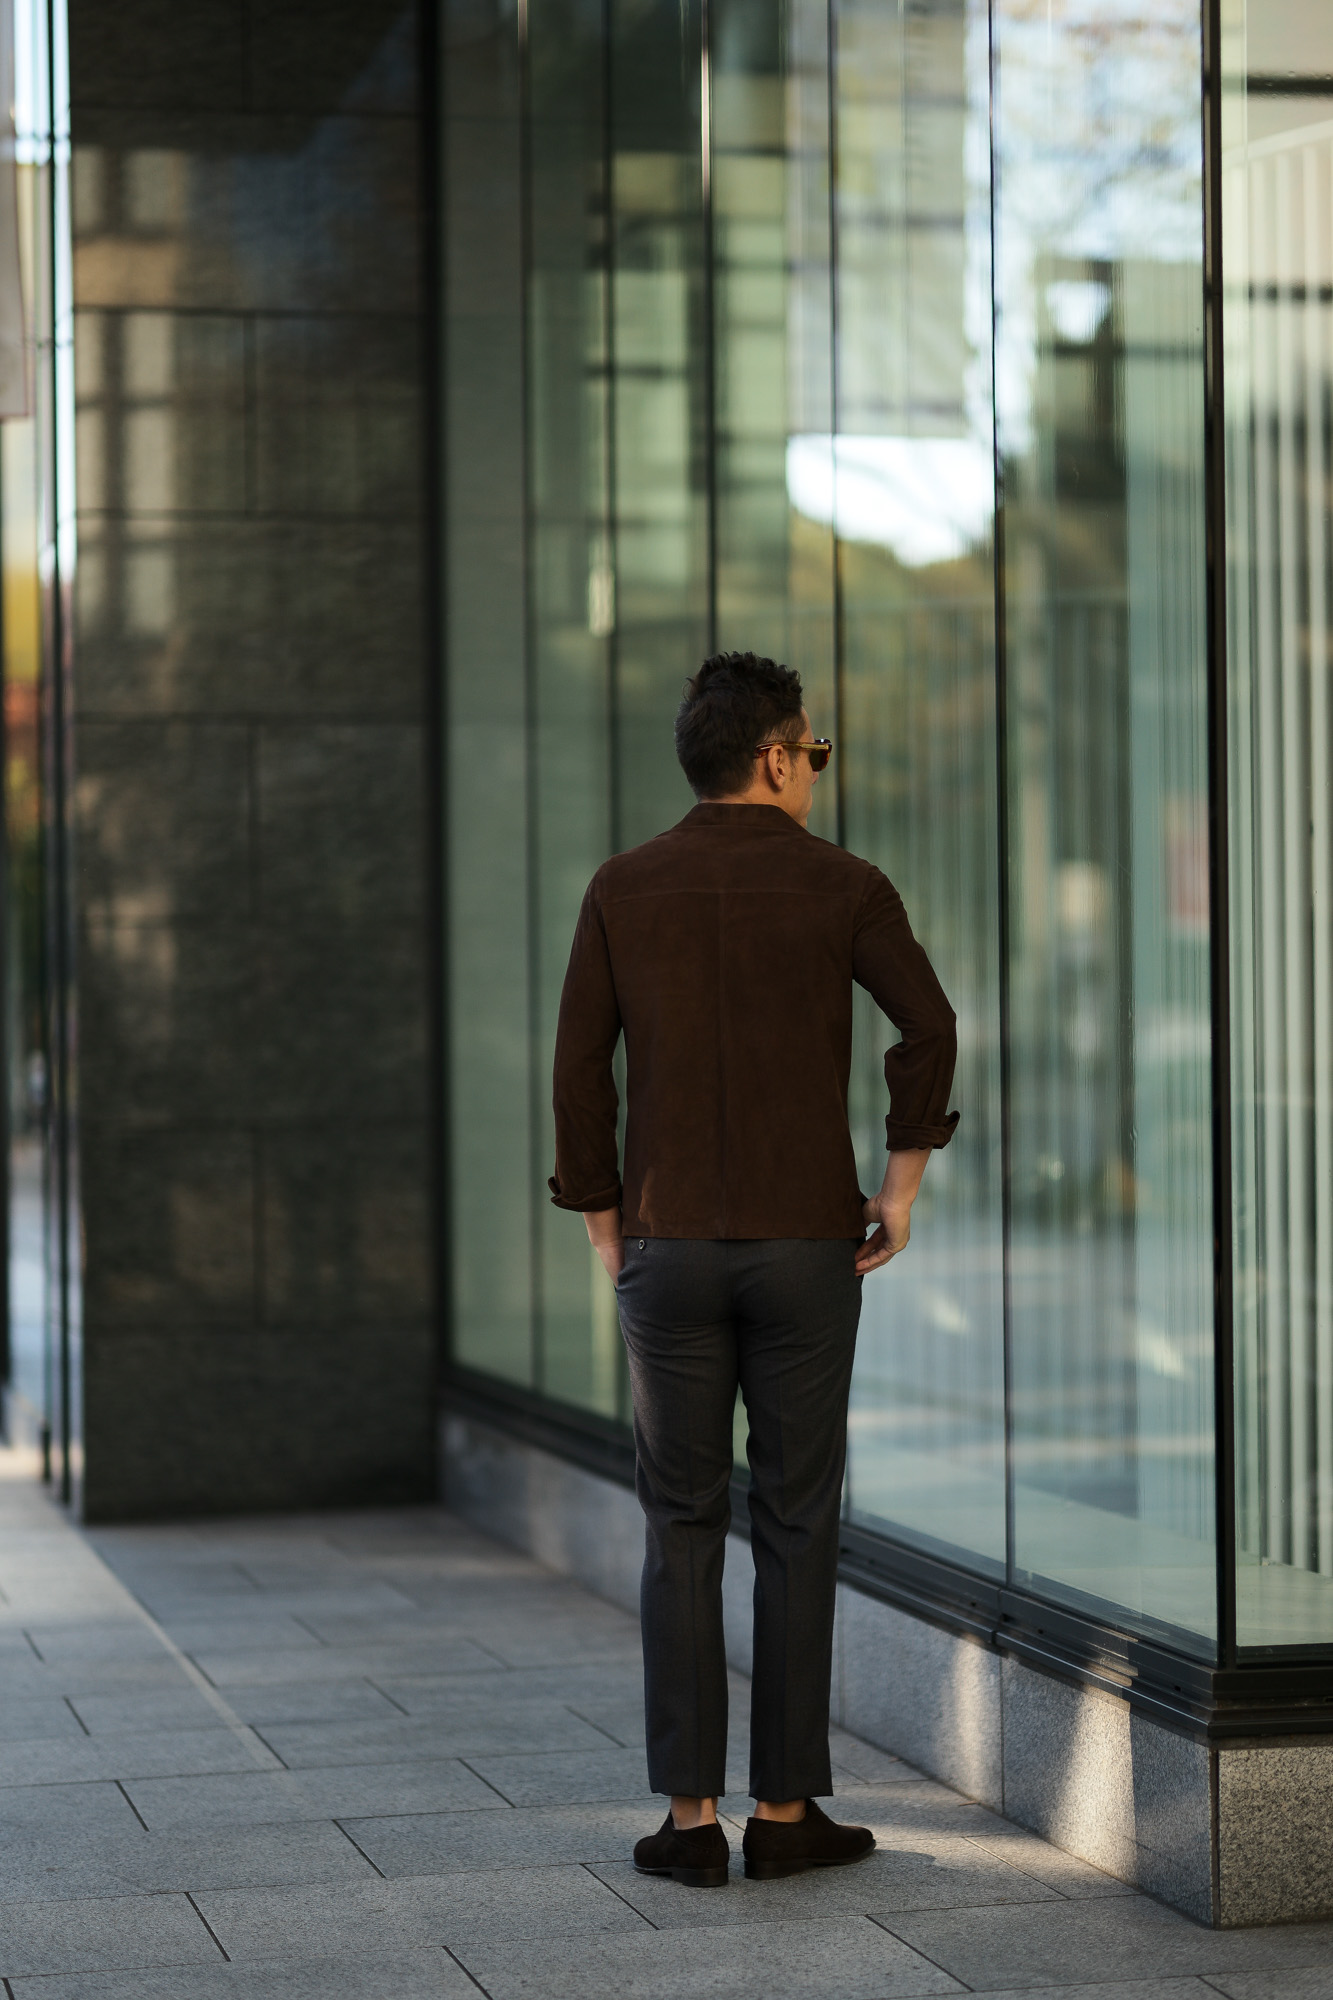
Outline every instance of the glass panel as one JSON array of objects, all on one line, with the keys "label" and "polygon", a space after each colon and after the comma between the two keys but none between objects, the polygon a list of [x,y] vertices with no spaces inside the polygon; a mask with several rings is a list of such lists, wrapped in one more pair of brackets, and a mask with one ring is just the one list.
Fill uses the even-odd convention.
[{"label": "glass panel", "polygon": [[1333,443],[1333,134],[1328,79],[1333,70],[1333,16],[1307,0],[1274,0],[1247,9],[1235,0],[1224,10],[1223,185],[1232,981],[1238,1644],[1248,1647],[1333,1645],[1333,835],[1329,625]]},{"label": "glass panel", "polygon": [[497,4],[493,11],[460,7],[445,16],[446,249],[445,412],[447,555],[446,858],[450,920],[448,971],[451,1254],[455,1359],[524,1384],[533,1380],[531,1270],[534,1075],[530,1050],[527,676],[525,670],[522,226],[516,46],[513,19]]},{"label": "glass panel", "polygon": [[[930,0],[888,9],[875,0],[842,0],[837,19],[837,420],[824,475],[838,537],[845,654],[842,717],[846,843],[894,879],[960,1018],[960,1061],[953,1100],[964,1112],[956,1139],[932,1160],[915,1214],[911,1253],[866,1283],[850,1418],[850,1517],[996,1575],[1005,1561],[998,912],[990,359],[988,32],[985,6]],[[851,1108],[863,1187],[878,1187],[884,1168],[884,1052],[896,1031],[860,993]]]},{"label": "glass panel", "polygon": [[1011,1025],[1013,1525],[1017,1582],[1208,1654],[1215,1636],[1209,963],[1208,959],[1199,7],[1194,0],[1171,0],[1130,18],[1117,0],[997,0],[996,398],[1004,478]]},{"label": "glass panel", "polygon": [[[789,663],[800,672],[816,734],[835,729],[834,646],[834,546],[830,507],[810,504],[811,466],[827,485],[832,398],[831,298],[829,269],[827,8],[823,0],[794,0],[783,10],[770,0],[715,0],[711,10],[711,188],[714,316],[716,600],[719,648],[756,651]],[[837,782],[832,777],[817,786],[810,830],[829,839],[837,836]]]},{"label": "glass panel", "polygon": [[674,756],[672,729],[684,682],[709,650],[708,398],[701,127],[702,83],[699,0],[614,0],[611,79],[613,258],[611,337],[616,629],[616,848],[632,847],[678,821],[694,803]]},{"label": "glass panel", "polygon": [[537,936],[537,1028],[534,1098],[538,1106],[535,1194],[540,1253],[540,1386],[553,1395],[614,1416],[619,1406],[622,1352],[612,1287],[589,1244],[580,1218],[551,1208],[542,1182],[555,1151],[549,1087],[559,999],[578,909],[589,879],[611,850],[609,749],[611,641],[615,604],[609,510],[606,62],[601,16],[567,0],[544,0],[529,13],[527,185],[530,241],[528,278],[529,520],[534,753],[530,774],[535,841],[532,864]]}]

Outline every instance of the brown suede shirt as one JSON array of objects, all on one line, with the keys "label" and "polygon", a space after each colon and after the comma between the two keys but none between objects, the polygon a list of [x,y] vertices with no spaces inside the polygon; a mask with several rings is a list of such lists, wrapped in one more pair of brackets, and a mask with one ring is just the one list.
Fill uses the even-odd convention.
[{"label": "brown suede shirt", "polygon": [[[556,1206],[584,1212],[623,1205],[625,1233],[668,1238],[862,1238],[864,1223],[846,1107],[852,1043],[852,982],[865,987],[903,1035],[885,1055],[889,1148],[941,1147],[950,1139],[958,1116],[947,1109],[956,1056],[955,1017],[889,879],[872,865],[810,834],[777,806],[702,804],[673,829],[601,866],[584,898],[562,995],[554,1064],[556,1173],[549,1183]],[[627,1110],[624,1182],[619,1178],[613,1054],[622,1031],[626,1042]]]}]

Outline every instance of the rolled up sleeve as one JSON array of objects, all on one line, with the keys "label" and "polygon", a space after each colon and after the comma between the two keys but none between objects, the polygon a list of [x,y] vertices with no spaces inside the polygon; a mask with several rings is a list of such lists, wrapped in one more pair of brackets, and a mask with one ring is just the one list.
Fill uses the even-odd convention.
[{"label": "rolled up sleeve", "polygon": [[903,1040],[886,1050],[883,1069],[891,1103],[885,1126],[888,1150],[943,1148],[951,1139],[960,1114],[947,1110],[957,1054],[956,1018],[923,948],[915,938],[898,892],[883,874],[874,869],[858,908],[854,940],[853,976],[900,1031]]},{"label": "rolled up sleeve", "polygon": [[618,1099],[612,1064],[622,1026],[600,905],[598,878],[594,878],[581,908],[561,997],[554,1060],[553,1095],[556,1148],[555,1172],[548,1182],[554,1206],[580,1212],[600,1211],[620,1206],[622,1195],[618,1153]]}]

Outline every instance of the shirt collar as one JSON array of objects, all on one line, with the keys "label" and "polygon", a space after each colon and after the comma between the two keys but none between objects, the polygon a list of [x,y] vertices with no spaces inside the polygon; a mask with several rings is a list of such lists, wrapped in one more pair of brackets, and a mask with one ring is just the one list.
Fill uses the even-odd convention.
[{"label": "shirt collar", "polygon": [[696,805],[678,825],[690,829],[721,827],[742,829],[749,832],[804,833],[805,829],[780,807],[766,804],[728,804],[705,802]]}]

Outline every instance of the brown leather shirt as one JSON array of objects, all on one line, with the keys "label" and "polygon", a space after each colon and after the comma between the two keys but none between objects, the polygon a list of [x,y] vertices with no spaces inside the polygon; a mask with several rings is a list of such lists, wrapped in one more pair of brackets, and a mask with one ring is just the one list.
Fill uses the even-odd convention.
[{"label": "brown leather shirt", "polygon": [[[549,1183],[556,1206],[585,1212],[623,1205],[626,1232],[669,1238],[861,1238],[865,1231],[846,1106],[852,1043],[852,982],[865,987],[903,1035],[885,1055],[889,1148],[943,1147],[958,1119],[946,1110],[956,1057],[955,1017],[892,885],[876,867],[810,834],[777,806],[703,804],[667,833],[602,865],[583,899],[561,1003],[554,1064],[556,1173]],[[618,1170],[617,1095],[611,1062],[622,1030],[626,1043],[627,1113],[623,1193]]]}]

